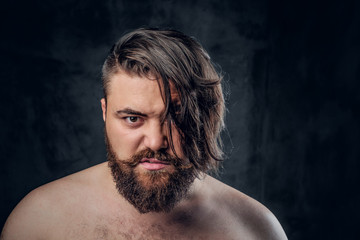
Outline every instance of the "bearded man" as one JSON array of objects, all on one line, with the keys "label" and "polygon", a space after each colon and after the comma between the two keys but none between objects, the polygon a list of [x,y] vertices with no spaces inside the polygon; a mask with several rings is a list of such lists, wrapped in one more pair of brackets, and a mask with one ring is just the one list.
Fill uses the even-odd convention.
[{"label": "bearded man", "polygon": [[16,239],[118,239],[287,239],[280,224],[271,212],[255,200],[207,175],[211,171],[216,171],[223,156],[221,149],[220,133],[223,127],[224,101],[221,86],[221,77],[215,70],[207,53],[196,40],[175,30],[139,29],[124,35],[112,48],[103,66],[103,78],[104,97],[101,104],[105,126],[105,139],[107,150],[107,162],[98,165],[47,184],[29,193],[17,206],[8,219],[3,230],[2,238],[7,240]]}]

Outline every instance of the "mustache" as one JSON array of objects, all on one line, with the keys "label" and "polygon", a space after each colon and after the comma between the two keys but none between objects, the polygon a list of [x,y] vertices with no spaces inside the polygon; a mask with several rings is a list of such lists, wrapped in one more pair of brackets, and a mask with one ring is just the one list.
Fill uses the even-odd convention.
[{"label": "mustache", "polygon": [[167,152],[163,151],[154,151],[150,149],[145,149],[141,151],[140,151],[132,156],[131,158],[125,161],[126,164],[132,167],[134,167],[140,163],[144,158],[154,158],[161,161],[174,165],[176,167],[188,168],[188,166],[184,164],[184,160],[175,156],[172,155]]},{"label": "mustache", "polygon": [[178,158],[169,154],[170,153],[159,151],[154,151],[150,149],[145,149],[135,154],[129,159],[126,162],[128,165],[135,166],[140,163],[142,159],[147,158],[154,158],[161,161],[171,164],[174,164],[182,160]]},{"label": "mustache", "polygon": [[[155,158],[158,160],[166,162],[173,165],[175,168],[184,170],[189,169],[194,167],[193,163],[189,162],[187,163],[182,159],[176,156],[169,154],[166,150],[154,151],[148,148],[135,153],[133,156],[128,159],[124,159],[121,161],[117,163],[119,164],[126,165],[132,168],[136,166],[141,162],[143,158]],[[117,159],[115,152],[112,147],[108,139],[108,137],[106,131],[106,126],[105,129],[105,143],[107,150],[108,159]]]}]

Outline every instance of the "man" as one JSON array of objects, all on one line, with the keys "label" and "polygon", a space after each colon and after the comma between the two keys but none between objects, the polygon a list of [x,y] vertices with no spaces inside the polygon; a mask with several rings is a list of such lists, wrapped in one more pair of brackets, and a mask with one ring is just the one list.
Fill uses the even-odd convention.
[{"label": "man", "polygon": [[2,239],[183,239],[286,239],[286,235],[275,217],[264,206],[234,189],[207,175],[208,171],[216,171],[222,152],[220,148],[220,132],[223,126],[224,102],[221,87],[221,77],[214,69],[209,57],[203,48],[193,39],[177,31],[149,29],[139,29],[125,35],[111,50],[103,66],[103,75],[104,97],[101,101],[105,131],[105,138],[107,149],[107,162],[63,178],[40,187],[26,196],[13,211],[3,228]]}]

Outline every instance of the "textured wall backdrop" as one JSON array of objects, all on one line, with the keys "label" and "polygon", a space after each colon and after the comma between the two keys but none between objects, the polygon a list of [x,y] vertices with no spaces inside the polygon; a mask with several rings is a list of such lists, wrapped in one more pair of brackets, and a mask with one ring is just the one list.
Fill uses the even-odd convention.
[{"label": "textured wall backdrop", "polygon": [[71,0],[25,1],[1,3],[0,74],[0,110],[1,114],[0,221],[2,226],[12,209],[31,190],[45,183],[104,161],[103,126],[99,101],[101,97],[100,68],[109,48],[124,32],[142,26],[173,27],[197,38],[209,52],[214,62],[220,65],[225,76],[228,110],[226,121],[228,129],[224,134],[225,147],[230,157],[225,161],[221,180],[262,202],[278,217],[290,239],[353,239],[359,235],[358,220],[360,196],[358,189],[360,150],[359,104],[360,6],[358,1],[268,1],[264,0],[160,1]]}]

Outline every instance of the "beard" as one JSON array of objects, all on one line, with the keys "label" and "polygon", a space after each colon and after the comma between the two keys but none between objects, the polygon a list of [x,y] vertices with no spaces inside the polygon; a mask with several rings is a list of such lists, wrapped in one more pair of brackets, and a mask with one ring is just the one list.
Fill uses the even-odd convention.
[{"label": "beard", "polygon": [[[193,182],[197,175],[192,164],[184,164],[184,160],[171,155],[164,151],[153,151],[150,149],[146,149],[135,154],[130,158],[125,160],[118,158],[110,143],[106,134],[105,135],[108,165],[111,171],[118,192],[141,213],[156,212],[168,212],[172,210],[176,204],[186,197],[190,186]],[[136,168],[143,158],[154,158],[167,163],[171,166],[171,169],[152,171],[143,171]]]}]

